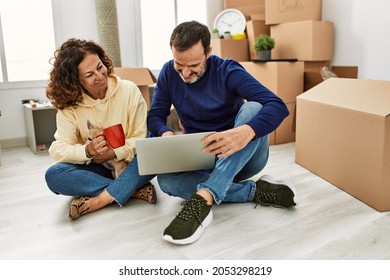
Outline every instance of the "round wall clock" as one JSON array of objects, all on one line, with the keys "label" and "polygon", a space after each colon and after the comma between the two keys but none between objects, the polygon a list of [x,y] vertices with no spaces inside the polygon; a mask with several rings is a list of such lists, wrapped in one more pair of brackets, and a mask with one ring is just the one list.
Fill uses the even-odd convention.
[{"label": "round wall clock", "polygon": [[225,32],[229,31],[232,35],[242,33],[245,31],[246,27],[246,19],[243,13],[240,11],[236,9],[225,9],[216,16],[214,23],[214,28],[218,29],[220,35],[222,36]]}]

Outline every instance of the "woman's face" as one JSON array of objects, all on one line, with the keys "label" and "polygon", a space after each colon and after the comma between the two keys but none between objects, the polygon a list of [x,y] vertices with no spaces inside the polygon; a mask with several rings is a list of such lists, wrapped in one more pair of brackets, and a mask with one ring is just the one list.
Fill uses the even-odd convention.
[{"label": "woman's face", "polygon": [[107,69],[100,59],[97,54],[88,53],[83,60],[78,66],[79,79],[81,83],[87,91],[88,95],[95,99],[103,99],[105,96],[107,88]]}]

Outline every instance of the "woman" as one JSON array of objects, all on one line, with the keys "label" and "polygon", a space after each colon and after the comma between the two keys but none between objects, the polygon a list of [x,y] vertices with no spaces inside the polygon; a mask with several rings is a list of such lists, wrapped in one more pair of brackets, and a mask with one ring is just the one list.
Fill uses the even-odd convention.
[{"label": "woman", "polygon": [[[85,214],[98,210],[115,201],[122,207],[130,197],[140,198],[151,203],[156,203],[156,193],[153,185],[149,182],[154,176],[142,176],[138,174],[137,160],[135,150],[135,139],[146,137],[147,133],[146,119],[147,113],[147,106],[138,88],[133,82],[122,80],[114,74],[112,62],[101,47],[92,41],[69,39],[55,52],[53,67],[46,90],[46,95],[57,109],[57,129],[55,133],[55,140],[50,147],[49,152],[50,156],[58,162],[46,171],[45,178],[49,189],[57,194],[77,197],[70,203],[69,218],[75,219]],[[126,140],[124,146],[113,149],[108,146],[105,138],[102,133],[93,133],[91,139],[88,126],[92,125],[97,128],[104,128],[118,123],[122,124]],[[114,178],[112,171],[103,164],[110,160],[125,161],[129,164],[118,177]]]}]

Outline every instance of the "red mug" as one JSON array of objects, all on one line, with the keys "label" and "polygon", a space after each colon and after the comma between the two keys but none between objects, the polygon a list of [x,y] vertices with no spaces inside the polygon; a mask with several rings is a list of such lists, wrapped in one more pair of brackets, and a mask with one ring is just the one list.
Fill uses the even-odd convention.
[{"label": "red mug", "polygon": [[120,124],[113,125],[104,129],[103,130],[103,134],[105,137],[107,141],[109,146],[113,149],[120,147],[124,145],[125,145],[125,138],[124,131],[122,125],[123,124],[118,123]]}]

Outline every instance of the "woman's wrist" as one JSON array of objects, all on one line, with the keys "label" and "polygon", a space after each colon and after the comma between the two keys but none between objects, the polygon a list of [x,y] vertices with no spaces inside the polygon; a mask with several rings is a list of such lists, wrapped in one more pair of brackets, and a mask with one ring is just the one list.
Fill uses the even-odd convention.
[{"label": "woman's wrist", "polygon": [[87,145],[86,145],[85,149],[85,153],[88,159],[89,158],[90,159],[94,157],[89,153],[88,148],[89,144]]}]

